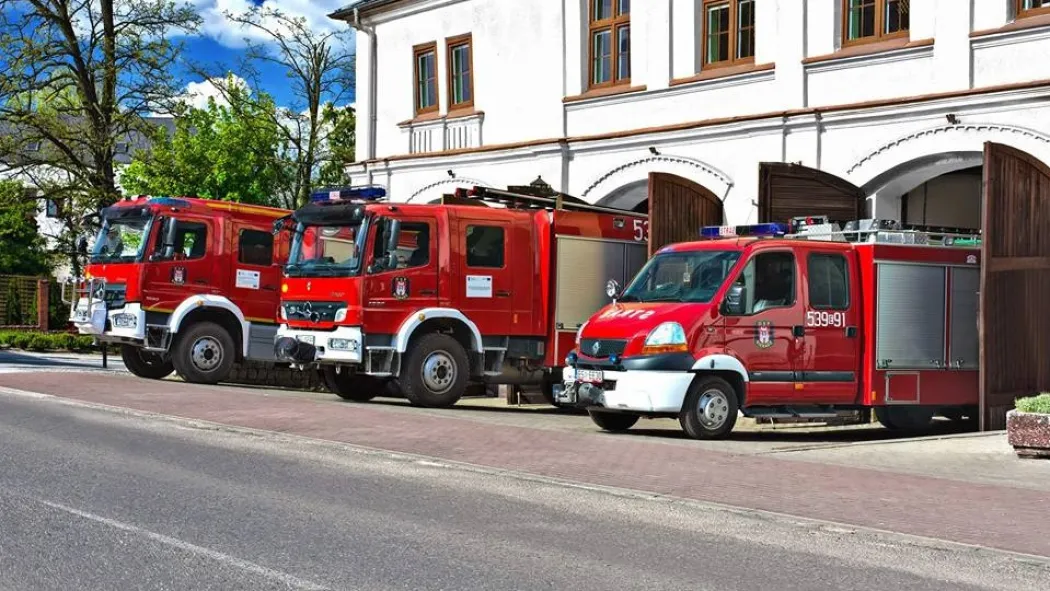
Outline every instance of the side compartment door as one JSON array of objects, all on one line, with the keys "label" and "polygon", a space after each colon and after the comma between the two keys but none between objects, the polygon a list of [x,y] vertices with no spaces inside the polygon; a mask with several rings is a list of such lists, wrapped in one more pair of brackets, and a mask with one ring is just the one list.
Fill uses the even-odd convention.
[{"label": "side compartment door", "polygon": [[734,285],[743,286],[742,313],[733,315],[723,310],[725,321],[726,347],[740,358],[750,375],[746,405],[763,405],[787,403],[798,400],[795,390],[795,373],[801,364],[800,357],[804,350],[804,341],[800,336],[804,319],[804,313],[800,295],[798,266],[795,254],[789,250],[766,250],[753,254],[734,281]]},{"label": "side compartment door", "polygon": [[648,199],[649,215],[648,226],[649,256],[667,244],[698,239],[700,228],[704,226],[722,225],[724,218],[723,204],[717,196],[705,187],[681,177],[663,173],[650,173],[648,181]]},{"label": "side compartment door", "polygon": [[860,294],[853,293],[851,286],[856,285],[857,269],[854,261],[843,252],[831,251],[811,251],[806,254],[804,264],[805,290],[805,352],[796,378],[801,384],[800,396],[809,402],[824,404],[849,404],[857,402],[859,378],[858,358],[860,343],[858,324],[860,320],[859,304]]},{"label": "side compartment door", "polygon": [[759,222],[787,223],[793,217],[826,215],[833,222],[854,221],[865,217],[866,197],[861,189],[845,180],[820,170],[789,163],[763,162],[759,164],[758,216]]},{"label": "side compartment door", "polygon": [[453,304],[476,324],[483,336],[503,336],[511,334],[513,306],[514,273],[526,271],[512,268],[510,263],[514,260],[513,245],[511,238],[512,225],[508,220],[492,218],[487,219],[459,218],[457,222],[459,228],[457,261],[460,272],[453,282]]},{"label": "side compartment door", "polygon": [[145,284],[150,286],[144,297],[145,309],[171,313],[184,299],[197,294],[220,294],[226,291],[228,278],[224,275],[214,273],[218,257],[222,256],[220,229],[215,218],[181,216],[177,218],[174,249],[172,253],[163,253],[163,228],[156,232],[152,247],[151,264],[147,265]]},{"label": "side compartment door", "polygon": [[[422,217],[402,218],[397,255],[398,264],[396,269],[387,269],[366,275],[365,282],[365,304],[368,309],[369,321],[369,332],[377,334],[395,334],[409,312],[438,305],[438,274],[439,258],[435,219]],[[384,234],[385,223],[380,223],[378,231],[372,233],[370,255],[366,261],[366,269],[379,257],[383,256],[386,245]]]}]

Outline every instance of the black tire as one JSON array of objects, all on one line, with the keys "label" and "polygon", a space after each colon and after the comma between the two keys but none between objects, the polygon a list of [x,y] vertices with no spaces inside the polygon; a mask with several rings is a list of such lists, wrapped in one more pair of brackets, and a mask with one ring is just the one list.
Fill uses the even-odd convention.
[{"label": "black tire", "polygon": [[931,407],[907,405],[909,406],[879,406],[874,409],[877,420],[884,426],[891,430],[905,432],[922,432],[930,429],[936,409]]},{"label": "black tire", "polygon": [[200,384],[215,384],[227,379],[235,363],[237,354],[234,340],[224,327],[212,322],[199,322],[179,333],[173,348],[172,360],[176,372],[186,382]]},{"label": "black tire", "polygon": [[687,435],[694,439],[721,439],[726,437],[733,429],[737,420],[739,407],[737,391],[725,380],[716,376],[698,377],[691,386],[679,415],[680,424]]},{"label": "black tire", "polygon": [[121,355],[123,363],[132,374],[139,377],[149,379],[162,379],[174,372],[173,362],[164,354],[145,351],[141,348],[126,344],[121,344]]},{"label": "black tire", "polygon": [[462,397],[467,388],[470,370],[470,362],[462,345],[451,336],[438,333],[430,333],[423,336],[411,344],[404,357],[398,382],[403,394],[414,405],[433,408],[440,408],[452,406]]},{"label": "black tire", "polygon": [[640,417],[638,415],[615,412],[604,411],[596,409],[589,409],[588,412],[592,421],[602,430],[610,432],[622,432],[628,430],[637,423]]},{"label": "black tire", "polygon": [[330,391],[346,401],[365,402],[383,394],[386,387],[385,381],[380,378],[363,374],[355,374],[348,371],[338,372],[334,366],[323,366],[319,371],[323,382]]}]

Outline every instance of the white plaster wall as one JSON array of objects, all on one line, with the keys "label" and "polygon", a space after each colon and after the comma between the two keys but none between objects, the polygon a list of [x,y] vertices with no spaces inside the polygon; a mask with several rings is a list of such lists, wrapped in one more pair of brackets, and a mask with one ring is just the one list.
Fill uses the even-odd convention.
[{"label": "white plaster wall", "polygon": [[974,86],[987,86],[1050,78],[1050,30],[1043,28],[1014,31],[979,37],[972,40],[974,81]]},{"label": "white plaster wall", "polygon": [[805,68],[808,97],[808,106],[813,107],[844,104],[906,96],[915,96],[937,91],[933,66],[933,47],[923,47],[904,49],[877,57],[864,56],[809,64]]},{"label": "white plaster wall", "polygon": [[[1013,17],[1012,1],[984,0],[973,0],[973,9],[972,30],[977,31],[995,29],[1008,23]],[[941,4],[946,6],[956,0],[940,0]]]}]

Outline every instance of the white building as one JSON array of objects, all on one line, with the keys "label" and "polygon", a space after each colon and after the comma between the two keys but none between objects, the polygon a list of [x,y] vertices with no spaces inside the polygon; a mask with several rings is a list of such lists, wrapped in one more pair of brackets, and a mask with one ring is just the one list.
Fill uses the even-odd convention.
[{"label": "white building", "polygon": [[645,209],[647,195],[673,186],[720,206],[710,221],[737,224],[757,221],[761,162],[797,163],[835,176],[820,176],[817,184],[861,191],[870,215],[918,224],[959,227],[980,227],[982,149],[986,141],[1009,145],[1050,164],[1050,0],[567,0],[362,0],[332,15],[357,29],[358,161],[349,167],[354,182],[384,185],[396,201],[431,201],[459,186],[525,184],[540,176],[556,189],[590,202]]}]

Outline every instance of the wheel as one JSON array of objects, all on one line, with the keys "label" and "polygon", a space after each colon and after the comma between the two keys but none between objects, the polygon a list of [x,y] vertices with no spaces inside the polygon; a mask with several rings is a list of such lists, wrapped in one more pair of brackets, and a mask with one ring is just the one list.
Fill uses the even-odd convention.
[{"label": "wheel", "polygon": [[163,379],[175,371],[171,360],[163,354],[145,351],[141,348],[126,344],[122,344],[121,349],[121,356],[124,364],[131,373],[139,377],[150,379]]},{"label": "wheel", "polygon": [[178,335],[174,348],[172,359],[176,371],[186,382],[202,384],[214,384],[224,380],[229,376],[235,362],[236,352],[234,340],[222,326],[212,322],[201,322],[193,325]]},{"label": "wheel", "polygon": [[382,394],[387,385],[384,380],[372,376],[361,374],[355,374],[348,371],[338,372],[334,366],[325,366],[318,370],[325,385],[329,390],[345,400],[360,402],[366,402]]},{"label": "wheel", "polygon": [[637,415],[597,410],[588,410],[590,417],[595,424],[604,431],[615,432],[622,432],[627,430],[637,423],[639,416]]},{"label": "wheel", "polygon": [[680,424],[688,436],[694,439],[720,439],[728,435],[734,429],[739,407],[736,390],[725,380],[716,376],[707,376],[696,380],[691,386],[679,415]]},{"label": "wheel", "polygon": [[404,395],[414,405],[434,408],[451,406],[459,400],[466,390],[470,365],[464,348],[451,336],[438,333],[431,333],[423,336],[413,343],[404,360],[399,378],[399,384]]},{"label": "wheel", "polygon": [[876,419],[888,429],[899,431],[912,432],[925,430],[930,427],[936,410],[932,407],[914,406],[880,406],[875,408]]}]

